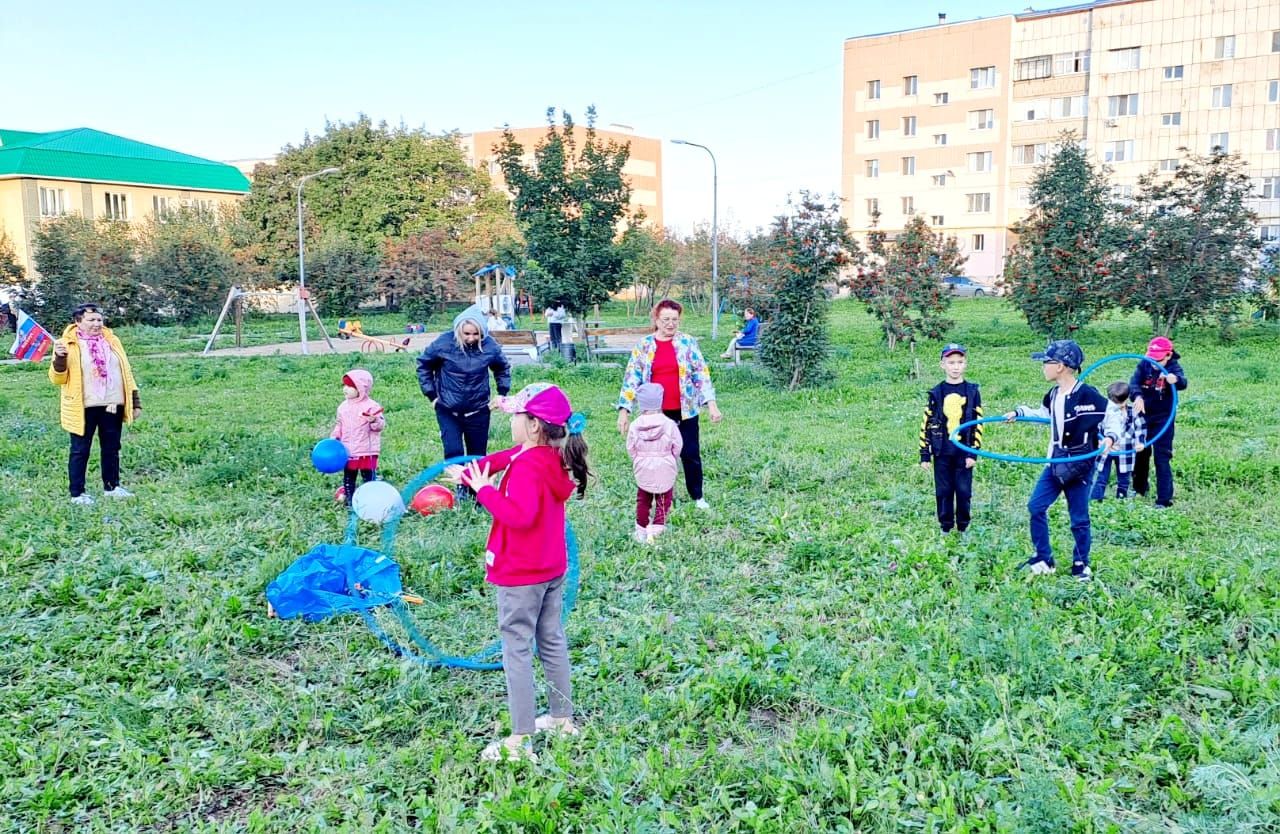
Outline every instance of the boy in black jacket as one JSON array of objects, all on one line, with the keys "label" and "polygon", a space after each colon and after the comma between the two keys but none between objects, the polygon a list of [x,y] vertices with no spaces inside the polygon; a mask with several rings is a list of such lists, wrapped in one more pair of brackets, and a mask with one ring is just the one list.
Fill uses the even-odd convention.
[{"label": "boy in black jacket", "polygon": [[[1092,387],[1076,380],[1085,357],[1075,340],[1059,340],[1050,343],[1044,351],[1033,354],[1031,358],[1042,362],[1044,378],[1056,385],[1045,394],[1040,409],[1019,406],[1004,416],[1011,422],[1020,416],[1039,416],[1050,419],[1051,436],[1047,457],[1051,459],[1090,453],[1096,450],[1100,441],[1099,430],[1106,411],[1107,399]],[[1089,556],[1091,541],[1089,502],[1095,459],[1090,458],[1079,461],[1046,465],[1028,501],[1030,533],[1036,553],[1023,564],[1035,575],[1052,574],[1055,568],[1050,542],[1047,513],[1060,494],[1065,493],[1074,542],[1072,574],[1078,581],[1089,581],[1092,577]],[[1118,438],[1108,437],[1101,440],[1108,451]]]},{"label": "boy in black jacket", "polygon": [[1130,380],[1130,392],[1134,413],[1145,415],[1148,437],[1155,437],[1168,422],[1168,429],[1152,444],[1147,446],[1134,457],[1133,486],[1135,492],[1144,496],[1148,493],[1150,465],[1154,457],[1156,473],[1156,507],[1171,507],[1174,492],[1171,462],[1174,438],[1173,389],[1180,391],[1187,389],[1188,383],[1172,341],[1166,337],[1158,336],[1149,341],[1146,356],[1163,365],[1165,372],[1148,362],[1140,362]]},{"label": "boy in black jacket", "polygon": [[[959,424],[983,417],[979,386],[964,379],[967,362],[967,350],[961,345],[953,343],[942,348],[940,364],[946,379],[929,391],[919,437],[920,463],[925,470],[933,469],[937,517],[943,533],[949,533],[954,528],[961,532],[966,530],[970,522],[973,469],[977,461],[976,456],[963,451],[950,440],[950,434]],[[960,441],[973,448],[981,446],[981,425],[964,429]]]}]

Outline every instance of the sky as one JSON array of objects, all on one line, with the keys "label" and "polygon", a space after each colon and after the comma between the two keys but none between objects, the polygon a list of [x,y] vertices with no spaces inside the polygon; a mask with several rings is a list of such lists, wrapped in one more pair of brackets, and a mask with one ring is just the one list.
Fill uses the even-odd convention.
[{"label": "sky", "polygon": [[[637,135],[702,143],[714,152],[719,168],[718,204],[721,228],[741,233],[766,225],[799,190],[839,193],[842,46],[848,37],[935,24],[940,11],[952,22],[1021,11],[1012,1],[972,0],[933,4],[822,0],[712,2],[656,0],[634,4],[569,0],[458,2],[362,2],[268,0],[191,4],[142,0],[121,4],[82,0],[36,3],[0,0],[0,56],[7,80],[0,101],[0,128],[39,131],[85,126],[215,160],[263,158],[324,129],[326,122],[351,121],[359,115],[434,132],[542,125],[548,107],[564,108],[580,122],[590,104],[598,110],[597,126],[625,125]],[[711,219],[711,161],[701,149],[664,144],[664,221],[682,234]]]}]

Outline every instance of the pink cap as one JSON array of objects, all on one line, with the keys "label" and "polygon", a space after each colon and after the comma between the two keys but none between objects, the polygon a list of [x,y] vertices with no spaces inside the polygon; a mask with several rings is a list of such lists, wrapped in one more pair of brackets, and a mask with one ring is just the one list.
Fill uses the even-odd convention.
[{"label": "pink cap", "polygon": [[1149,358],[1160,360],[1170,355],[1174,351],[1174,346],[1171,340],[1163,336],[1158,336],[1151,339],[1147,347],[1146,354]]},{"label": "pink cap", "polygon": [[549,423],[557,425],[565,425],[573,413],[568,398],[562,390],[551,382],[530,383],[514,396],[501,397],[499,401],[500,407],[506,413],[528,413]]}]

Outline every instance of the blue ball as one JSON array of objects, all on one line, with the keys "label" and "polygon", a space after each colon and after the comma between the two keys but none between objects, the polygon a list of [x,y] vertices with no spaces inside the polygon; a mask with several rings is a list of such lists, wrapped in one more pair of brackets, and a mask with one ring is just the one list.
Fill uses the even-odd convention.
[{"label": "blue ball", "polygon": [[344,469],[348,460],[348,454],[343,442],[331,438],[320,440],[312,450],[311,459],[314,466],[321,473],[335,473]]}]

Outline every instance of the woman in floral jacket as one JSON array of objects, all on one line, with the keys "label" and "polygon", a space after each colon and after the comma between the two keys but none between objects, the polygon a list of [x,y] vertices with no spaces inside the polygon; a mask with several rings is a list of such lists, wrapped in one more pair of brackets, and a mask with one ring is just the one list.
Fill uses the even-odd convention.
[{"label": "woman in floral jacket", "polygon": [[699,414],[704,405],[713,423],[720,422],[722,416],[715,401],[716,396],[707,365],[695,338],[678,330],[683,309],[679,303],[667,298],[656,305],[650,313],[655,332],[641,340],[633,350],[626,368],[617,404],[619,433],[626,436],[637,390],[644,383],[657,383],[664,387],[663,412],[678,424],[683,443],[681,456],[688,494],[698,508],[705,510],[710,508],[703,496],[703,473],[699,444]]}]

